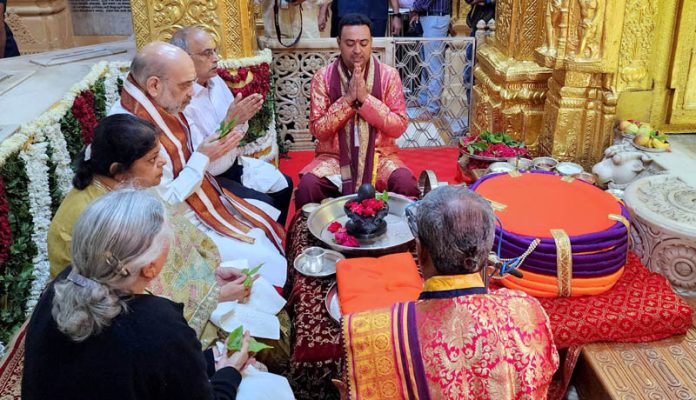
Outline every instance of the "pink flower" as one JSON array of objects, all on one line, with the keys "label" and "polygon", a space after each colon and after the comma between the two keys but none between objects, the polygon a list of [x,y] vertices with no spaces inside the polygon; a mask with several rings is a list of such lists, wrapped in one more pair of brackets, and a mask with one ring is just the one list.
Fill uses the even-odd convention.
[{"label": "pink flower", "polygon": [[335,233],[338,231],[343,227],[341,223],[337,221],[333,221],[328,227],[327,230],[331,233]]},{"label": "pink flower", "polygon": [[384,202],[385,201],[374,198],[370,198],[372,199],[366,199],[362,201],[363,208],[364,207],[369,208],[375,211],[375,212],[381,210],[384,206]]},{"label": "pink flower", "polygon": [[358,247],[359,243],[356,238],[349,234],[345,228],[340,228],[334,235],[334,240],[337,244],[349,247]]}]

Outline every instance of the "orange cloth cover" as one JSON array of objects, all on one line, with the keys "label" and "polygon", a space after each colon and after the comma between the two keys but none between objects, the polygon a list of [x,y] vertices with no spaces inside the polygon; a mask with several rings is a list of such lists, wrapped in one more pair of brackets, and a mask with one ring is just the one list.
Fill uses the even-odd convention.
[{"label": "orange cloth cover", "polygon": [[387,306],[397,303],[416,300],[423,289],[423,281],[411,253],[398,253],[376,258],[355,258],[342,260],[337,263],[337,277],[338,293],[341,310],[343,314],[349,314]]},{"label": "orange cloth cover", "polygon": [[484,181],[476,188],[476,192],[488,199],[507,206],[504,210],[496,212],[502,223],[505,230],[516,234],[542,238],[551,238],[550,229],[563,228],[569,236],[573,236],[604,231],[617,222],[608,218],[609,214],[621,214],[619,203],[612,195],[582,181],[565,182],[555,175],[529,173],[515,178],[507,174]]}]

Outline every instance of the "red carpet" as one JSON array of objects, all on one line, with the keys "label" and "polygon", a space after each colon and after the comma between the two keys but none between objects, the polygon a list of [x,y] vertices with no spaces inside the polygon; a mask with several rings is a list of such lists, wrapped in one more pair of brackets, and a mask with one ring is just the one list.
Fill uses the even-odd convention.
[{"label": "red carpet", "polygon": [[[457,168],[458,149],[455,147],[432,147],[428,148],[408,149],[400,149],[399,156],[401,159],[411,170],[417,179],[422,170],[429,169],[434,171],[437,177],[438,181],[453,183]],[[296,188],[299,180],[298,172],[314,158],[314,151],[291,151],[288,159],[280,159],[280,170],[291,177]],[[294,215],[294,201],[291,203],[289,215]]]}]

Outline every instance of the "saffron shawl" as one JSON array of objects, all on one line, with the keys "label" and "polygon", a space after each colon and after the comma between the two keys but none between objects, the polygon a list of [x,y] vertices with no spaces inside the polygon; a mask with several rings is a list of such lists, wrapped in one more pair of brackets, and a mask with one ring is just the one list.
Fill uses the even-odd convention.
[{"label": "saffron shawl", "polygon": [[427,281],[425,291],[418,302],[398,303],[390,307],[345,316],[342,326],[347,356],[347,372],[351,400],[389,399],[545,399],[552,377],[558,366],[559,360],[546,314],[536,300],[518,291],[502,290],[486,295],[483,287],[471,287],[470,278],[455,277],[438,277],[440,282]]},{"label": "saffron shawl", "polygon": [[[206,172],[200,187],[185,200],[203,223],[220,234],[232,238],[248,243],[253,243],[255,239],[245,234],[253,227],[261,229],[283,255],[284,230],[280,225],[261,210],[225,189],[221,188],[210,174]],[[187,123],[183,114],[174,115],[163,109],[140,88],[130,74],[125,82],[120,102],[124,108],[138,117],[154,124],[160,133],[160,141],[171,159],[175,179],[183,169],[193,152]]]}]

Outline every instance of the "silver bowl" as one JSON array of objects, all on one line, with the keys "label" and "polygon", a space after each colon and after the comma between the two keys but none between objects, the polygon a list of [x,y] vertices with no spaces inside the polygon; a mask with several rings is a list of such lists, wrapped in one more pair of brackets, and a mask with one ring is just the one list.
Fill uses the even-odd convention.
[{"label": "silver bowl", "polygon": [[531,169],[532,165],[532,160],[528,158],[524,158],[512,157],[507,159],[507,162],[511,164],[515,167],[516,170],[527,170]]},{"label": "silver bowl", "polygon": [[558,165],[558,161],[551,157],[537,157],[532,160],[532,164],[534,169],[540,170],[551,171]]},{"label": "silver bowl", "polygon": [[557,172],[564,176],[570,176],[582,173],[584,170],[582,166],[578,164],[571,162],[561,162],[555,168]]},{"label": "silver bowl", "polygon": [[330,248],[346,255],[374,256],[387,254],[399,251],[407,251],[414,238],[408,226],[405,214],[406,207],[414,201],[400,195],[389,193],[389,213],[385,218],[387,225],[387,232],[380,237],[369,241],[361,241],[359,247],[348,247],[334,243],[334,234],[326,230],[332,222],[337,221],[345,226],[348,218],[344,210],[344,205],[347,201],[355,199],[358,195],[350,195],[337,198],[322,204],[310,214],[307,220],[307,225],[311,234]]},{"label": "silver bowl", "polygon": [[511,172],[515,170],[515,167],[511,164],[507,162],[495,162],[491,164],[487,170],[485,174],[500,173]]}]

